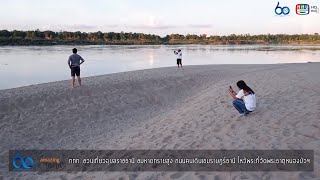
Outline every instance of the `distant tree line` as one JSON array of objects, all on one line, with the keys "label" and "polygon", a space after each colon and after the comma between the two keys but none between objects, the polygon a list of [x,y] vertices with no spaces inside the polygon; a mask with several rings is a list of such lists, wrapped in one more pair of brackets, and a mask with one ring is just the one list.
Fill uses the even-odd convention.
[{"label": "distant tree line", "polygon": [[65,31],[61,32],[45,31],[41,31],[37,30],[33,31],[20,31],[16,30],[12,31],[4,30],[0,30],[0,45],[55,45],[82,44],[86,45],[103,44],[111,45],[114,44],[124,45],[137,44],[179,44],[212,44],[216,45],[235,44],[320,44],[320,36],[318,33],[312,34],[301,34],[293,35],[279,34],[273,35],[269,34],[261,35],[255,35],[245,34],[237,35],[233,34],[226,36],[215,36],[213,35],[209,36],[205,34],[201,35],[193,35],[189,34],[187,35],[173,34],[162,37],[156,35],[139,33],[111,32],[104,33],[100,31],[88,33],[79,31],[75,32],[69,32]]}]

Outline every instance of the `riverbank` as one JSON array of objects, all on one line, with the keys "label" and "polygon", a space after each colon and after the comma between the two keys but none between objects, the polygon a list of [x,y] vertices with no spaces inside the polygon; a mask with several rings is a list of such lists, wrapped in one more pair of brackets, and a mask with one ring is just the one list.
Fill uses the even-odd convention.
[{"label": "riverbank", "polygon": [[83,45],[320,45],[320,41],[303,41],[281,42],[258,41],[240,40],[229,40],[221,41],[199,40],[173,40],[169,41],[139,40],[97,40],[93,41],[87,40],[60,40],[38,39],[23,39],[19,38],[1,39],[0,37],[0,46],[43,46],[66,45],[74,45],[78,46]]}]

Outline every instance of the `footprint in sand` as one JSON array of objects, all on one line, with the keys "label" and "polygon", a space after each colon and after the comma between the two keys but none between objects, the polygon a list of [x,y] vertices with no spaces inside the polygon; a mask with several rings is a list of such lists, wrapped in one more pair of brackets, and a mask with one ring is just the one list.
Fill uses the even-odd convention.
[{"label": "footprint in sand", "polygon": [[125,177],[120,177],[119,180],[127,180],[127,178]]},{"label": "footprint in sand", "polygon": [[171,179],[177,179],[182,177],[183,175],[183,173],[179,172],[177,173],[175,173],[170,176]]},{"label": "footprint in sand", "polygon": [[82,176],[78,176],[71,179],[74,180],[80,180],[84,178]]},{"label": "footprint in sand", "polygon": [[169,136],[165,137],[163,141],[161,142],[166,143],[172,138],[172,137],[170,134]]},{"label": "footprint in sand", "polygon": [[315,177],[317,176],[310,172],[304,172],[299,174],[299,179],[316,179],[320,177]]},{"label": "footprint in sand", "polygon": [[263,180],[271,180],[272,179],[272,175],[269,173],[265,173],[267,174],[263,174],[261,178]]},{"label": "footprint in sand", "polygon": [[255,130],[249,130],[248,129],[247,134],[253,134],[257,131]]},{"label": "footprint in sand", "polygon": [[285,137],[289,137],[292,133],[291,133],[290,129],[284,129],[282,133]]},{"label": "footprint in sand", "polygon": [[280,120],[276,122],[275,121],[275,125],[281,125],[281,121]]},{"label": "footprint in sand", "polygon": [[47,123],[47,127],[51,127],[57,124],[55,121],[50,121]]},{"label": "footprint in sand", "polygon": [[138,179],[136,178],[140,175],[136,174],[129,174],[129,179],[131,180]]},{"label": "footprint in sand", "polygon": [[242,175],[233,177],[232,179],[235,180],[259,180],[260,179],[257,175],[253,174],[249,175],[250,174],[244,174]]},{"label": "footprint in sand", "polygon": [[178,135],[178,137],[183,137],[184,135],[183,131],[182,133],[181,131]]},{"label": "footprint in sand", "polygon": [[176,149],[180,147],[180,144],[175,144],[173,148],[174,149]]},{"label": "footprint in sand", "polygon": [[198,178],[200,180],[207,180],[208,178],[204,175],[199,175]]}]

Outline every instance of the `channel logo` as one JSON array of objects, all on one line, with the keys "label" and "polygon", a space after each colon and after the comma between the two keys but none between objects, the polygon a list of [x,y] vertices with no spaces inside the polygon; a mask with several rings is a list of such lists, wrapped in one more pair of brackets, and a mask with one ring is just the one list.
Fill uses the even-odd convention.
[{"label": "channel logo", "polygon": [[287,15],[291,12],[290,11],[289,7],[286,6],[282,7],[278,5],[280,5],[279,1],[275,9],[275,14],[278,15]]},{"label": "channel logo", "polygon": [[296,7],[296,14],[301,15],[308,15],[310,12],[310,6],[307,4],[297,4]]},{"label": "channel logo", "polygon": [[26,157],[24,158],[20,157],[20,153],[18,152],[16,152],[15,157],[12,163],[13,163],[13,166],[14,170],[31,170],[34,164],[34,162],[32,158],[30,157]]}]

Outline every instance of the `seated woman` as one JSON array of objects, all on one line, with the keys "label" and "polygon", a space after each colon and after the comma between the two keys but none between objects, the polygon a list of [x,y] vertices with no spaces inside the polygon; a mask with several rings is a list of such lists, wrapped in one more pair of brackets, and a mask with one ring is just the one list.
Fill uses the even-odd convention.
[{"label": "seated woman", "polygon": [[256,99],[254,91],[248,86],[247,86],[245,82],[241,80],[237,82],[237,85],[240,90],[237,94],[230,85],[229,89],[230,95],[234,98],[233,105],[239,112],[241,116],[246,116],[256,108]]}]

